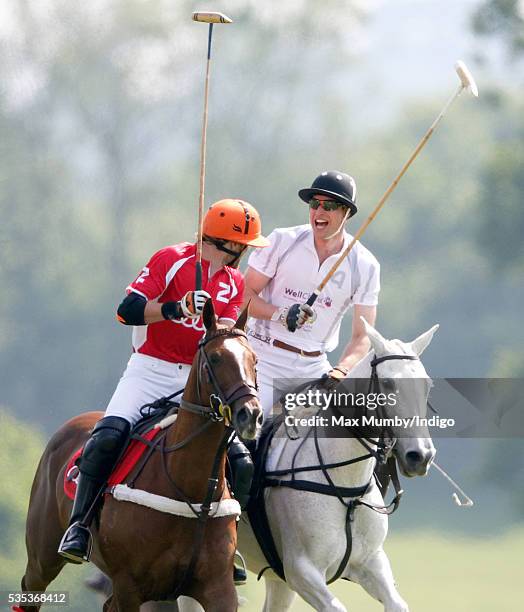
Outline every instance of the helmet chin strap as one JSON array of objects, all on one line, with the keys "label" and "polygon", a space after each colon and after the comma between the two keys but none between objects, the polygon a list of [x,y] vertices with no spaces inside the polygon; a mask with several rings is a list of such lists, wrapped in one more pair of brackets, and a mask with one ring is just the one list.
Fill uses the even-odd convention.
[{"label": "helmet chin strap", "polygon": [[226,241],[218,239],[213,238],[205,235],[204,240],[205,241],[212,244],[219,250],[233,256],[233,259],[225,264],[229,266],[234,265],[245,251],[248,246],[244,246],[240,251],[234,251],[224,246]]},{"label": "helmet chin strap", "polygon": [[324,241],[328,241],[334,237],[343,230],[343,228],[347,220],[350,213],[350,209],[348,206],[345,214],[339,226],[336,230],[336,231],[331,234],[323,239]]}]

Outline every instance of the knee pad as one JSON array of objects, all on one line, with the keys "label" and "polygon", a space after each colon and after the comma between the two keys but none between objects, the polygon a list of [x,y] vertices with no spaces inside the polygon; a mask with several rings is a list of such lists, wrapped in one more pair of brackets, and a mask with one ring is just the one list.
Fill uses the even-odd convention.
[{"label": "knee pad", "polygon": [[94,479],[99,480],[103,480],[108,477],[121,451],[127,440],[130,429],[130,423],[126,420],[120,417],[104,417],[96,424],[90,437],[84,447],[79,466],[81,472]]}]

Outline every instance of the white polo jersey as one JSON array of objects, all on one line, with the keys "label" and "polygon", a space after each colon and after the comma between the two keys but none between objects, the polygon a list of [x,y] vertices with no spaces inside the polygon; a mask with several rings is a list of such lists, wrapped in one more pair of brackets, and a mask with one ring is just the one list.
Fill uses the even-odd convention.
[{"label": "white polo jersey", "polygon": [[[378,260],[358,241],[320,294],[313,307],[318,316],[314,323],[305,325],[294,333],[290,332],[278,321],[269,321],[250,318],[248,323],[250,331],[260,338],[280,340],[303,350],[330,352],[338,346],[341,322],[346,311],[353,305],[376,306],[380,287],[380,268]],[[324,278],[343,250],[353,238],[344,231],[344,245],[340,252],[329,257],[321,265],[315,248],[312,227],[308,224],[294,227],[276,229],[269,236],[271,247],[255,250],[247,261],[250,267],[271,279],[260,294],[261,298],[277,307],[290,306],[295,303],[305,303],[311,294]]]}]

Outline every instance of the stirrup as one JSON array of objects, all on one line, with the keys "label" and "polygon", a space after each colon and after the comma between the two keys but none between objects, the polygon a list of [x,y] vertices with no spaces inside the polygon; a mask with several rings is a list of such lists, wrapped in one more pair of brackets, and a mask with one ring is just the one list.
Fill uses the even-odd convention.
[{"label": "stirrup", "polygon": [[242,554],[237,550],[235,552],[235,556],[240,559],[240,563],[242,567],[238,567],[234,566],[234,582],[236,586],[239,586],[247,583],[247,568],[245,560]]},{"label": "stirrup", "polygon": [[[89,562],[92,552],[92,535],[88,526],[80,524],[80,521],[76,521],[69,526],[61,539],[58,549],[58,553],[63,557],[69,561],[76,564],[81,564]],[[67,540],[70,532],[73,527],[77,528],[78,530],[86,532],[87,540],[87,546],[85,554],[75,554],[65,549],[62,548],[67,545]]]}]

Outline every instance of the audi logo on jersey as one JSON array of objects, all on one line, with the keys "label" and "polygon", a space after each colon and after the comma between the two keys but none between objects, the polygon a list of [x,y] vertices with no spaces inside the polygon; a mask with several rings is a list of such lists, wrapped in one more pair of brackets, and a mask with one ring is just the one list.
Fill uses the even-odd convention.
[{"label": "audi logo on jersey", "polygon": [[192,328],[196,331],[200,331],[205,332],[205,327],[201,317],[197,319],[186,318],[180,319],[170,319],[170,321],[176,324],[180,324],[187,328]]}]

